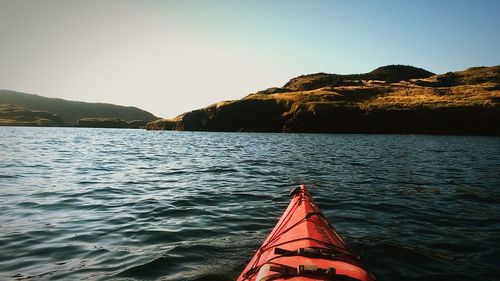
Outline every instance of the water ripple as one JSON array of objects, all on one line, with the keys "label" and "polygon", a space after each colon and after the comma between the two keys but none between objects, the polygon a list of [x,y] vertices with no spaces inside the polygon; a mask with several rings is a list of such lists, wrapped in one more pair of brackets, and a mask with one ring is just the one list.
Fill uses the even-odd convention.
[{"label": "water ripple", "polygon": [[0,200],[0,280],[156,280],[189,281],[234,280],[289,202],[288,190],[299,183],[309,184],[314,197],[337,230],[353,248],[364,257],[364,262],[380,280],[493,280],[500,275],[498,264],[500,237],[500,138],[477,137],[283,134],[206,133],[63,128],[1,128]]}]

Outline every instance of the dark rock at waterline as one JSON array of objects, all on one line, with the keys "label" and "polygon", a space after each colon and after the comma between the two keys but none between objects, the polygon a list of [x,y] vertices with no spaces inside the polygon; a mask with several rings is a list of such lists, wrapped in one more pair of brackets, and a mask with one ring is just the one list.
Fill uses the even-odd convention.
[{"label": "dark rock at waterline", "polygon": [[183,117],[178,128],[182,130],[191,130],[195,131],[199,130],[222,131],[249,131],[270,132],[278,130],[282,123],[282,116],[284,108],[280,103],[272,99],[267,100],[243,100],[225,105],[212,107],[187,113]]},{"label": "dark rock at waterline", "polygon": [[482,135],[500,135],[500,115],[498,109],[492,108],[484,108],[477,106],[468,106],[464,107],[423,108],[415,109],[383,109],[365,110],[353,108],[323,108],[314,112],[306,111],[297,111],[293,117],[284,121],[283,132],[289,132],[334,133],[369,133],[424,134],[459,134]]},{"label": "dark rock at waterline", "polygon": [[126,121],[121,119],[115,118],[85,118],[77,120],[76,127],[99,128],[145,128],[147,121],[141,120]]}]

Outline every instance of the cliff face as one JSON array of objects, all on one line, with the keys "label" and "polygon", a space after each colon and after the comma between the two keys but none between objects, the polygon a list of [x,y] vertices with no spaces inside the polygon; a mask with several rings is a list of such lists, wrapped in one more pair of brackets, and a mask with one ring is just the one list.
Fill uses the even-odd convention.
[{"label": "cliff face", "polygon": [[[182,114],[173,119],[162,119],[147,124],[147,129],[164,130],[218,131],[281,132],[361,133],[391,133],[500,135],[500,112],[499,108],[500,96],[500,66],[472,68],[459,72],[451,72],[441,75],[435,75],[422,69],[403,66],[389,66],[377,69],[367,74],[341,75],[323,73],[301,76],[293,79],[282,87],[264,90],[235,101],[222,102],[197,110]],[[377,78],[377,80],[367,80],[363,78]]]}]

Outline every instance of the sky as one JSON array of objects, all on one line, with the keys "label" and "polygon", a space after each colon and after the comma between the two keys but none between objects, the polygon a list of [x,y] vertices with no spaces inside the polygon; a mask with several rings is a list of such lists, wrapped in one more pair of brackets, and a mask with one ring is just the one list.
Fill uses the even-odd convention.
[{"label": "sky", "polygon": [[0,88],[72,100],[111,103],[138,107],[161,117],[171,117],[224,100],[238,99],[250,93],[271,87],[284,85],[288,80],[298,75],[321,72],[350,74],[368,72],[380,66],[391,64],[406,64],[424,68],[435,73],[461,70],[473,66],[500,65],[500,1],[471,0],[409,1],[311,0],[307,1],[283,0],[268,1],[204,0],[155,1],[147,0],[0,0]]}]

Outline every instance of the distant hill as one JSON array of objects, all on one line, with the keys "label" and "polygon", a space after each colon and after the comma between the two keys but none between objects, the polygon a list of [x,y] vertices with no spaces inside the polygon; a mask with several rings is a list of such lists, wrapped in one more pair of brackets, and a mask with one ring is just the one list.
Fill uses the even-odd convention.
[{"label": "distant hill", "polygon": [[251,94],[239,100],[220,102],[201,109],[190,111],[171,119],[160,119],[147,124],[146,128],[154,130],[225,131],[270,132],[350,133],[445,134],[494,135],[500,135],[500,66],[488,67],[476,67],[461,71],[436,75],[423,69],[409,66],[393,65],[379,68],[365,74],[344,75],[321,73],[300,76],[292,79],[282,87],[274,87]]},{"label": "distant hill", "polygon": [[58,116],[54,114],[48,112],[42,111],[35,111],[30,109],[15,105],[0,105],[0,126],[44,126],[48,127],[55,126],[64,126],[62,119]]},{"label": "distant hill", "polygon": [[338,86],[342,85],[346,86],[353,85],[360,85],[362,84],[361,80],[379,80],[391,83],[412,79],[422,78],[426,78],[434,75],[435,74],[421,68],[417,68],[412,66],[400,65],[388,65],[386,66],[380,67],[368,73],[360,74],[346,74],[348,75],[336,74],[320,73],[304,75],[294,78],[284,85],[283,88],[286,89],[298,91],[311,90],[326,87]]},{"label": "distant hill", "polygon": [[424,69],[411,66],[403,65],[388,65],[386,66],[380,67],[364,75],[363,75],[362,79],[367,80],[380,80],[384,81],[388,83],[392,83],[411,79],[426,78],[435,75],[435,74]]},{"label": "distant hill", "polygon": [[130,107],[104,103],[92,103],[76,101],[72,101],[56,98],[50,98],[37,95],[5,90],[0,90],[0,104],[8,104],[21,106],[33,110],[46,111],[58,115],[62,119],[64,124],[71,126],[75,125],[79,119],[88,118],[117,118],[126,121],[140,120],[147,121],[151,121],[157,119],[153,114],[135,107]]}]

